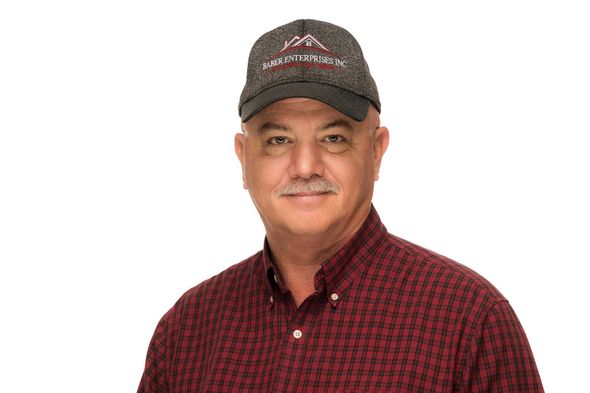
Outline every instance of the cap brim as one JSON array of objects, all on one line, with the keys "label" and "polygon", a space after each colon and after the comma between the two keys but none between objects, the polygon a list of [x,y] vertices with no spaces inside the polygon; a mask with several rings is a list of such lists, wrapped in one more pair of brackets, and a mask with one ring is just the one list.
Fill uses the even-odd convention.
[{"label": "cap brim", "polygon": [[241,122],[246,122],[262,109],[271,104],[282,99],[300,97],[315,99],[329,105],[344,114],[357,121],[361,121],[365,119],[367,115],[369,106],[371,102],[366,98],[362,97],[340,88],[325,84],[310,82],[294,82],[278,85],[267,89],[243,104],[240,111]]}]

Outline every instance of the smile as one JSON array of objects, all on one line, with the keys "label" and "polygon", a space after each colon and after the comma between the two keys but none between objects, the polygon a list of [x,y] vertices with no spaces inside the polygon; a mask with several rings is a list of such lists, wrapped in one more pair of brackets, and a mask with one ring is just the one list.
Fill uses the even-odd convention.
[{"label": "smile", "polygon": [[302,192],[293,194],[285,195],[287,197],[315,197],[327,195],[332,193],[328,191],[323,191],[325,192]]}]

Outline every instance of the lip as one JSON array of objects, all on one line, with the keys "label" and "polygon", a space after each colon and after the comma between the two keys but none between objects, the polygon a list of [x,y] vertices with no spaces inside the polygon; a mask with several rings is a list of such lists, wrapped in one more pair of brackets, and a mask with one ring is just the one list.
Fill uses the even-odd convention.
[{"label": "lip", "polygon": [[334,195],[333,193],[327,192],[303,192],[289,195],[285,195],[286,198],[284,200],[289,206],[289,208],[293,208],[302,213],[305,212],[316,212],[325,208],[325,203],[331,201],[330,195]]},{"label": "lip", "polygon": [[303,193],[299,193],[288,195],[286,196],[290,197],[309,197],[320,196],[329,194],[329,192],[301,192]]}]

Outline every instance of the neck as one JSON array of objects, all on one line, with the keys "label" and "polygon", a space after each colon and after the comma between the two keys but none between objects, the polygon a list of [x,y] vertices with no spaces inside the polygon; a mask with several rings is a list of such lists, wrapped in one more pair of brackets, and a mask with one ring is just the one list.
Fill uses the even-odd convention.
[{"label": "neck", "polygon": [[[274,262],[280,273],[281,277],[285,284],[292,294],[296,304],[298,306],[308,297],[315,293],[314,277],[317,272],[321,267],[321,263],[333,255],[348,241],[350,237],[343,238],[335,243],[326,243],[318,241],[317,237],[314,239],[302,239],[298,237],[288,238],[271,234],[267,234],[267,238]],[[325,248],[325,244],[331,245]]]},{"label": "neck", "polygon": [[292,294],[297,307],[308,297],[315,293],[314,278],[322,263],[340,250],[354,235],[360,228],[368,215],[368,211],[364,218],[355,226],[344,234],[326,234],[304,236],[281,232],[267,231],[267,240],[272,254],[273,260],[280,273],[282,279]]}]

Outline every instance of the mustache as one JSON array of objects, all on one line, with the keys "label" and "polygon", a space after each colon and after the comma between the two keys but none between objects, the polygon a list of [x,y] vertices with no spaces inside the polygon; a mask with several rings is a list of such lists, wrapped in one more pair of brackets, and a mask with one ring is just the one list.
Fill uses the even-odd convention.
[{"label": "mustache", "polygon": [[332,193],[337,194],[340,192],[340,188],[335,183],[320,177],[313,177],[310,179],[297,179],[280,188],[276,191],[276,195],[280,197],[285,196],[293,195],[301,193]]}]

